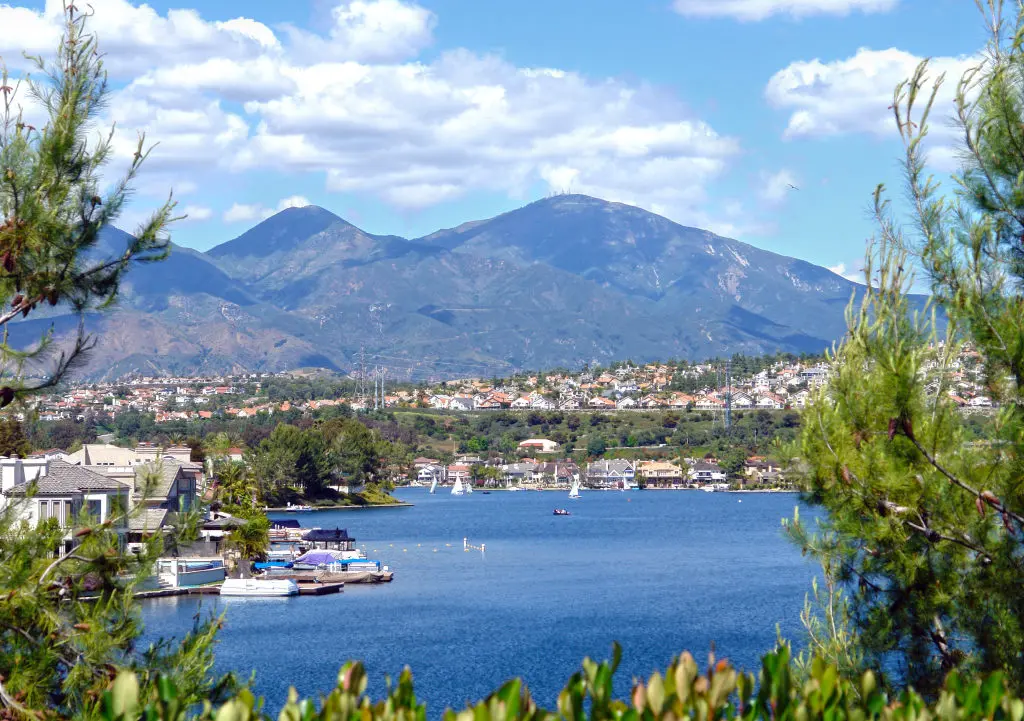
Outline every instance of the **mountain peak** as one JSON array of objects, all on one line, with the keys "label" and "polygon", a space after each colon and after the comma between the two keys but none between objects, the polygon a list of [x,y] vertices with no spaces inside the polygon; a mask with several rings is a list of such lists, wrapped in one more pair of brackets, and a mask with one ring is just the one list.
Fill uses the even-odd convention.
[{"label": "mountain peak", "polygon": [[209,255],[219,258],[235,256],[266,257],[276,252],[288,250],[298,243],[339,223],[348,224],[336,214],[314,204],[302,207],[292,207],[286,208],[267,218],[238,237],[208,250]]}]

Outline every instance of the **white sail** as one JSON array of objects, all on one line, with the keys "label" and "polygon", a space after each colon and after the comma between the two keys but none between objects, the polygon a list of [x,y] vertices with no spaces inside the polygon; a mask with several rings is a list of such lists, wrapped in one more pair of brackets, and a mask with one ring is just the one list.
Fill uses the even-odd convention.
[{"label": "white sail", "polygon": [[450,494],[460,496],[464,494],[464,491],[462,483],[461,478],[460,478],[455,481]]},{"label": "white sail", "polygon": [[436,490],[438,482],[436,478],[434,478],[430,487],[429,493],[433,494]]},{"label": "white sail", "polygon": [[578,476],[574,476],[573,482],[571,488],[569,495],[569,498],[580,498],[580,485]]},{"label": "white sail", "polygon": [[466,483],[465,488],[465,493],[470,495],[473,491],[473,483],[474,482],[470,481]]}]

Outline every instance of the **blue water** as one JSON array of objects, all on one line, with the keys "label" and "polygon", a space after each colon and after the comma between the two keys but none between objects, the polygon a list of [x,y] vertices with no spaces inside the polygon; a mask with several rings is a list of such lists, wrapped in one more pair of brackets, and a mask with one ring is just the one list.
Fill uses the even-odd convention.
[{"label": "blue water", "polygon": [[[801,636],[798,615],[815,569],[781,534],[780,519],[792,516],[797,497],[789,494],[711,494],[691,491],[585,492],[581,500],[569,501],[565,493],[499,492],[456,498],[443,491],[431,497],[424,489],[408,489],[397,494],[416,505],[411,508],[319,512],[294,516],[305,526],[347,528],[370,558],[380,558],[396,572],[393,583],[374,586],[348,585],[340,595],[278,599],[169,598],[144,602],[148,637],[178,635],[188,628],[196,611],[227,611],[217,650],[217,670],[256,674],[255,688],[275,711],[285,699],[290,685],[313,697],[335,686],[339,666],[348,658],[365,661],[374,693],[383,690],[385,675],[396,676],[406,663],[413,669],[418,696],[426,701],[432,718],[445,708],[481,698],[513,675],[524,677],[539,702],[550,706],[583,657],[609,658],[613,639],[625,649],[620,682],[625,691],[632,676],[649,675],[686,649],[702,660],[713,641],[719,655],[756,672],[760,655],[774,645],[777,627],[794,641]],[[463,551],[463,537],[487,551]],[[552,516],[555,506],[570,508],[571,517]]]}]

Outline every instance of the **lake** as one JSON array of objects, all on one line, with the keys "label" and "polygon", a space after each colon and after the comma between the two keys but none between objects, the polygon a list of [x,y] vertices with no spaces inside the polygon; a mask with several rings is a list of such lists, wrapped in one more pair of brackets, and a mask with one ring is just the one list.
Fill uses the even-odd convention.
[{"label": "lake", "polygon": [[[702,662],[713,642],[719,655],[756,672],[760,655],[774,645],[777,625],[786,637],[800,641],[799,614],[816,568],[782,535],[780,519],[792,516],[798,498],[792,494],[742,494],[681,491],[583,492],[582,499],[570,501],[563,492],[498,492],[453,498],[444,488],[431,497],[425,489],[403,489],[395,495],[416,505],[408,508],[316,512],[289,516],[308,526],[347,528],[370,558],[383,560],[396,572],[393,583],[374,586],[349,585],[336,596],[271,599],[179,597],[144,601],[147,638],[181,635],[198,611],[227,611],[216,654],[218,671],[256,672],[255,686],[275,714],[293,684],[302,695],[315,695],[335,686],[338,668],[348,659],[364,660],[371,680],[370,693],[382,691],[386,674],[396,676],[405,664],[412,667],[418,696],[426,701],[431,718],[445,708],[481,698],[513,675],[524,677],[538,702],[552,708],[557,694],[584,657],[609,658],[613,639],[625,650],[619,681],[624,693],[632,676],[648,675],[688,649]],[[487,551],[463,551],[463,538]],[[572,516],[553,516],[554,507],[570,508]]]}]

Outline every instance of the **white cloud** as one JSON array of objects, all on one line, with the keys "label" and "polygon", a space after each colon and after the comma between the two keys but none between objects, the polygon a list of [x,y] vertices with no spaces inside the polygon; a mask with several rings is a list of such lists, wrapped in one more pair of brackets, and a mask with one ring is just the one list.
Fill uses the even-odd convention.
[{"label": "white cloud", "polygon": [[[93,13],[88,28],[99,37],[105,57],[105,66],[116,76],[131,76],[150,67],[166,64],[170,58],[179,63],[214,56],[238,58],[252,57],[258,53],[279,49],[280,44],[268,26],[248,18],[238,18],[224,22],[208,22],[194,9],[171,9],[163,16],[147,4],[137,5],[127,0],[90,0],[89,5]],[[0,26],[6,30],[0,36],[0,53],[11,66],[25,65],[21,53],[44,54],[53,53],[59,38],[64,15],[64,0],[46,0],[43,10],[0,6]]]},{"label": "white cloud", "polygon": [[180,214],[188,217],[184,218],[186,222],[198,222],[207,220],[212,217],[213,212],[209,207],[194,205],[187,205],[180,209]]},{"label": "white cloud", "polygon": [[419,5],[399,0],[352,0],[338,4],[332,11],[333,23],[327,38],[293,28],[287,29],[297,55],[312,61],[339,60],[390,62],[415,57],[418,52],[431,44],[436,20],[434,14]]},{"label": "white cloud", "polygon": [[281,200],[275,208],[269,208],[260,204],[244,204],[234,203],[223,215],[223,221],[230,223],[245,221],[263,220],[283,210],[293,207],[303,207],[311,204],[307,198],[299,195],[293,195]]},{"label": "white cloud", "polygon": [[830,15],[845,16],[854,12],[873,13],[890,11],[897,6],[899,0],[675,0],[673,7],[679,13],[686,16],[701,17],[730,17],[743,21],[759,21],[775,15],[786,15],[796,18],[818,15]]},{"label": "white cloud", "polygon": [[826,268],[830,271],[844,278],[853,282],[863,284],[864,282],[864,274],[862,270],[857,270],[849,268],[845,263],[841,262]]},{"label": "white cloud", "polygon": [[[416,55],[432,42],[436,16],[411,0],[347,0],[334,7],[331,26],[322,36],[290,27],[276,32],[253,18],[211,23],[193,10],[172,10],[165,14],[124,0],[95,0],[93,24],[109,62],[124,83],[111,99],[107,117],[119,121],[115,151],[123,164],[134,153],[137,131],[160,143],[144,168],[146,187],[169,187],[183,177],[204,187],[232,173],[269,172],[321,174],[327,191],[372,196],[401,209],[424,208],[480,191],[521,197],[538,183],[658,209],[681,222],[709,227],[723,214],[710,207],[708,188],[726,173],[741,151],[736,138],[721,135],[670,91],[631,81],[590,77],[556,68],[522,68],[494,56],[456,50],[418,61]],[[54,44],[61,0],[48,0],[45,11],[6,11],[0,53],[25,34],[33,44]],[[223,213],[228,222],[257,220],[275,211],[264,206],[238,203]],[[737,227],[742,218],[729,218],[730,227]]]},{"label": "white cloud", "polygon": [[[856,133],[864,133],[882,137],[897,133],[891,109],[894,90],[898,83],[909,78],[922,59],[900,49],[874,50],[862,48],[852,57],[827,63],[817,60],[795,62],[774,74],[767,84],[765,95],[770,105],[792,112],[784,136],[788,138],[819,137]],[[976,65],[978,59],[939,57],[931,60],[930,71],[932,79],[945,72],[946,80],[936,102],[932,120],[932,131],[948,133],[948,119],[957,82],[965,70]]]},{"label": "white cloud", "polygon": [[784,168],[775,173],[761,172],[762,187],[759,192],[760,197],[766,202],[772,204],[780,204],[787,199],[790,193],[794,192],[797,182],[795,175],[789,170]]}]

